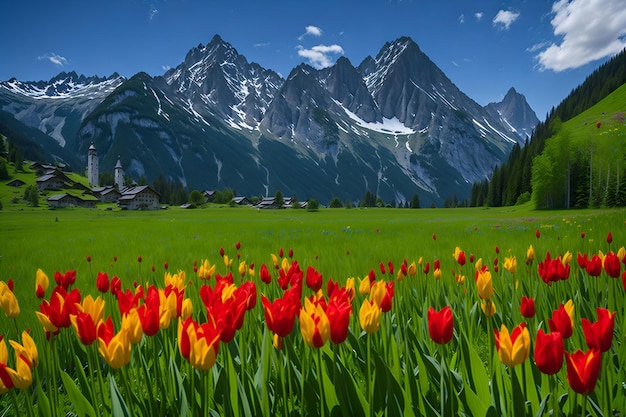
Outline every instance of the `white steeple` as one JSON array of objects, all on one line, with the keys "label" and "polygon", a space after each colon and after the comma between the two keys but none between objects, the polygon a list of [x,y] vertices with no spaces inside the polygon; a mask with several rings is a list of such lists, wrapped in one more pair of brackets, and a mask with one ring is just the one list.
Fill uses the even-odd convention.
[{"label": "white steeple", "polygon": [[114,171],[114,177],[115,185],[118,190],[122,190],[124,187],[124,173],[120,159],[119,154],[118,156],[118,160],[115,166]]},{"label": "white steeple", "polygon": [[91,187],[98,187],[99,183],[99,168],[97,152],[95,147],[92,142],[88,150],[88,182]]}]

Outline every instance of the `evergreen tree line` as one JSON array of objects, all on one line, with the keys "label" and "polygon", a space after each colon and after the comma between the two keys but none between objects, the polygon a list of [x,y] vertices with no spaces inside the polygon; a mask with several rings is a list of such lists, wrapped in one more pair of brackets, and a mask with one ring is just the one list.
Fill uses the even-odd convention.
[{"label": "evergreen tree line", "polygon": [[[533,167],[535,159],[545,150],[547,140],[560,132],[562,123],[574,117],[600,101],[626,82],[626,48],[597,69],[578,87],[573,90],[556,108],[552,108],[545,121],[537,124],[530,139],[521,148],[517,143],[513,148],[507,161],[495,168],[490,178],[473,184],[469,203],[471,207],[482,206],[498,207],[524,203],[532,198],[537,208],[578,207],[589,207],[622,205],[621,189],[626,183],[622,178],[624,174],[624,163],[615,162],[611,173],[610,163],[594,176],[593,172],[592,151],[586,157],[581,153],[575,157],[570,155],[565,165],[560,165],[566,174],[561,175],[548,159],[538,161],[540,165]],[[568,139],[567,135],[563,132],[562,140],[554,140],[569,149],[574,148],[574,144],[562,142]],[[535,195],[533,186],[539,186],[541,192]],[[559,189],[565,193],[561,196]]]}]

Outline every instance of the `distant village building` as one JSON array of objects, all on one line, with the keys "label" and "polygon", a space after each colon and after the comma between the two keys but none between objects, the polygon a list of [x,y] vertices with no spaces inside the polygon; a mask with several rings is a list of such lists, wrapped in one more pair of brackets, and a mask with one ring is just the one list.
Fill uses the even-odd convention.
[{"label": "distant village building", "polygon": [[81,195],[83,196],[72,195],[65,193],[57,194],[47,198],[47,203],[50,208],[76,207],[95,208],[98,200],[94,197],[89,195]]},{"label": "distant village building", "polygon": [[40,176],[36,181],[38,191],[51,190],[60,190],[66,186],[66,184],[71,184],[71,182],[67,176],[59,171],[53,171]]},{"label": "distant village building", "polygon": [[99,183],[99,166],[97,152],[95,147],[92,142],[88,150],[88,182],[91,187],[98,187]]},{"label": "distant village building", "polygon": [[8,186],[15,187],[20,187],[26,184],[25,182],[20,179],[14,179],[7,183]]},{"label": "distant village building", "polygon": [[118,204],[122,209],[133,210],[155,210],[160,208],[159,200],[161,196],[155,189],[148,185],[138,186],[128,187],[122,190],[121,195],[118,200]]}]

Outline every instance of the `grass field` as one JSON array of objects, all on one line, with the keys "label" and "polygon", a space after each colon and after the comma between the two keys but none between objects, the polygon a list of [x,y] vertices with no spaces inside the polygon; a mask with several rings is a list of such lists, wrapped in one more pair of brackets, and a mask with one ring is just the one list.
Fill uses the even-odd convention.
[{"label": "grass field", "polygon": [[[545,321],[560,304],[572,298],[576,306],[576,328],[566,347],[587,350],[579,321],[584,316],[595,322],[595,307],[617,311],[611,358],[604,366],[597,388],[589,397],[588,411],[602,416],[624,404],[609,400],[624,396],[624,387],[618,381],[626,376],[620,369],[625,360],[624,289],[602,277],[607,284],[594,284],[576,264],[576,255],[616,251],[626,242],[626,210],[562,211],[533,211],[528,205],[496,209],[340,209],[259,211],[247,208],[172,209],[155,212],[136,212],[77,209],[0,211],[0,280],[12,279],[22,312],[15,323],[20,330],[30,328],[40,351],[46,349],[42,328],[34,313],[40,302],[34,295],[36,268],[41,268],[51,279],[56,271],[77,270],[76,286],[83,296],[96,295],[95,276],[100,271],[119,276],[125,288],[132,288],[134,282],[162,286],[166,262],[171,273],[182,269],[195,284],[193,265],[207,259],[224,275],[231,269],[239,282],[237,267],[240,261],[255,265],[255,282],[260,293],[273,300],[282,294],[276,286],[264,286],[257,277],[262,264],[272,267],[272,255],[291,249],[303,272],[311,265],[324,276],[324,286],[330,277],[342,285],[355,276],[357,289],[348,340],[340,346],[318,348],[318,358],[293,331],[283,352],[267,353],[262,304],[258,303],[234,340],[221,349],[209,383],[203,381],[202,372],[189,369],[178,353],[170,364],[167,358],[145,365],[147,374],[134,376],[146,384],[175,365],[182,379],[160,386],[173,397],[157,401],[158,391],[135,396],[116,396],[117,386],[131,376],[108,369],[102,362],[96,372],[110,378],[100,395],[83,387],[80,376],[66,370],[75,383],[64,381],[70,399],[58,401],[57,410],[81,415],[85,409],[72,408],[71,386],[78,387],[87,402],[101,401],[104,410],[124,409],[140,416],[158,412],[179,412],[185,415],[209,409],[220,414],[300,414],[306,404],[317,406],[306,412],[311,415],[330,413],[409,415],[449,414],[452,410],[465,415],[499,415],[540,414],[555,406],[568,415],[580,413],[584,403],[568,387],[565,365],[556,378],[560,400],[557,406],[546,378],[532,364],[533,355],[520,367],[510,369],[500,364],[494,351],[492,374],[487,373],[491,329],[505,324],[510,330],[523,319],[519,313],[519,300],[523,294],[535,298],[538,317],[527,322],[533,341],[538,327],[548,331]],[[367,297],[358,293],[359,282],[373,269],[379,280],[394,281],[403,261],[419,262],[417,275],[396,283],[392,314],[381,321],[380,333],[368,335],[359,328],[359,308]],[[455,335],[447,354],[428,338],[426,310],[430,305],[440,310],[445,304],[453,308]],[[470,256],[491,268],[497,311],[492,321],[482,316]],[[538,278],[537,265],[550,252],[553,257],[572,252],[571,279],[548,286]],[[142,352],[156,347],[145,341],[134,351],[128,372],[141,371]],[[177,352],[175,330],[159,332],[164,352]],[[502,267],[506,256],[517,258],[518,270],[513,276]],[[185,295],[193,298],[196,319],[201,305],[196,290],[189,286]],[[452,255],[458,246],[469,257],[466,265],[460,266]],[[205,404],[199,397],[207,383],[214,399]],[[537,259],[528,266],[524,263],[529,245],[533,246]],[[432,265],[439,260],[443,277],[438,281],[433,278]],[[220,248],[235,262],[229,270],[221,260]],[[78,339],[63,336],[62,341],[79,351]],[[1,333],[14,334],[8,321],[3,319]],[[243,398],[226,394],[232,390],[245,392]],[[429,275],[421,272],[426,262],[432,266]],[[394,277],[388,273],[389,262],[395,267]],[[387,396],[371,393],[377,390],[387,391]],[[461,275],[468,277],[462,284],[456,278]],[[3,396],[1,405],[12,408]],[[381,263],[387,267],[386,276],[380,269]],[[614,242],[606,242],[609,231]]]}]

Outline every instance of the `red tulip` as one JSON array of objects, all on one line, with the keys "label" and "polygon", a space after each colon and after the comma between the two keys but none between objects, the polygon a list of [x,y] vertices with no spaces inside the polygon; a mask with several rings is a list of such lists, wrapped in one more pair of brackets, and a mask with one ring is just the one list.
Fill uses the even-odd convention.
[{"label": "red tulip", "polygon": [[117,260],[117,256],[114,256],[113,259],[115,263]]},{"label": "red tulip", "polygon": [[611,244],[613,240],[612,235],[611,231],[610,233],[609,231],[606,238],[607,243],[610,244]]},{"label": "red tulip", "polygon": [[495,249],[496,254],[499,254],[500,252],[500,250],[498,246],[496,244]]},{"label": "red tulip", "polygon": [[78,312],[76,315],[76,331],[80,341],[83,345],[87,346],[92,344],[96,340],[97,336],[96,324],[90,314],[82,312]]},{"label": "red tulip", "polygon": [[430,338],[437,344],[447,344],[453,338],[454,322],[452,311],[449,306],[447,306],[438,311],[429,306],[428,313],[428,326]]},{"label": "red tulip", "polygon": [[540,262],[538,265],[538,272],[540,276],[545,283],[550,284],[559,280],[566,280],[569,278],[570,270],[570,264],[564,265],[563,264],[560,257],[556,259],[551,259],[549,251],[544,261]]},{"label": "red tulip", "polygon": [[588,260],[585,266],[585,269],[587,273],[591,276],[597,277],[601,274],[602,268],[602,262],[601,258],[597,255],[593,255],[591,259]]},{"label": "red tulip", "polygon": [[610,349],[612,343],[614,328],[614,320],[615,312],[612,313],[605,309],[601,308],[596,308],[598,319],[594,324],[585,318],[582,319],[582,326],[588,348],[597,349],[604,353]]},{"label": "red tulip", "polygon": [[538,229],[536,229],[536,233],[535,234],[537,239],[541,238],[540,237],[540,230]]},{"label": "red tulip", "polygon": [[559,308],[553,312],[552,317],[548,319],[549,328],[553,332],[560,332],[562,337],[565,339],[569,338],[573,332],[573,321],[572,319],[562,304],[561,304]]},{"label": "red tulip", "polygon": [[116,295],[118,291],[121,291],[121,280],[116,276],[114,276],[111,280],[110,286],[110,290],[111,294]]},{"label": "red tulip", "polygon": [[386,273],[386,269],[384,263],[382,262],[381,261],[379,266],[381,274],[384,275]]},{"label": "red tulip", "polygon": [[593,392],[601,369],[601,352],[595,348],[585,352],[578,350],[572,354],[565,352],[567,369],[567,376],[570,387],[576,392],[580,394],[587,395]]},{"label": "red tulip", "polygon": [[585,233],[583,230],[580,234],[581,238],[584,239],[585,237]]},{"label": "red tulip", "polygon": [[620,276],[621,268],[621,264],[618,256],[614,252],[610,251],[605,255],[604,261],[604,269],[607,274],[608,275],[613,278],[616,278]]},{"label": "red tulip", "polygon": [[438,239],[437,238],[436,234],[433,233],[432,238],[434,240]]},{"label": "red tulip", "polygon": [[275,300],[274,302],[270,302],[265,296],[262,296],[262,303],[264,308],[265,320],[268,329],[280,337],[286,337],[293,329],[296,317],[301,307],[299,298],[288,296],[289,292],[285,292],[284,296]]},{"label": "red tulip", "polygon": [[326,313],[330,326],[330,340],[335,344],[343,343],[347,337],[352,306],[348,298],[331,298],[326,309]]},{"label": "red tulip", "polygon": [[140,256],[139,255],[137,259],[140,264],[142,261],[142,257]]},{"label": "red tulip", "polygon": [[436,259],[433,264],[433,269],[441,269],[440,266],[440,260],[438,259]]},{"label": "red tulip", "polygon": [[534,299],[524,296],[522,296],[520,310],[523,317],[527,318],[531,318],[535,316],[535,306]]},{"label": "red tulip", "polygon": [[235,246],[237,250],[239,250],[241,246],[240,242],[238,242],[240,241],[236,242]]},{"label": "red tulip", "polygon": [[75,283],[76,277],[76,270],[69,270],[64,274],[62,274],[58,271],[55,272],[54,278],[57,285],[62,287],[66,290]]},{"label": "red tulip", "polygon": [[290,248],[288,252],[288,256],[290,259],[293,258],[293,249]]},{"label": "red tulip", "polygon": [[164,262],[164,269],[167,270],[168,268],[168,262],[166,262],[168,261]]},{"label": "red tulip", "polygon": [[589,261],[588,256],[589,255],[585,254],[584,255],[579,252],[577,256],[577,262],[580,268],[585,269],[586,269],[587,262]]},{"label": "red tulip", "polygon": [[430,263],[428,262],[426,262],[423,270],[424,274],[427,275],[429,273],[430,269]]},{"label": "red tulip", "polygon": [[562,337],[559,332],[553,332],[547,335],[540,328],[537,333],[535,342],[534,359],[537,367],[543,374],[552,375],[558,372],[562,368],[564,352],[564,345]]},{"label": "red tulip", "polygon": [[315,270],[313,267],[310,266],[307,268],[305,281],[307,286],[313,291],[316,292],[320,290],[323,284],[323,279],[322,274]]},{"label": "red tulip", "polygon": [[91,256],[88,255],[87,258],[86,257],[88,263],[92,262],[91,261]]},{"label": "red tulip", "polygon": [[99,292],[105,293],[108,292],[109,288],[109,281],[108,274],[100,272],[99,271],[97,277],[96,282],[96,286]]},{"label": "red tulip", "polygon": [[271,281],[271,276],[269,273],[267,266],[264,264],[262,264],[259,275],[262,282],[266,283],[264,284],[269,284]]},{"label": "red tulip", "polygon": [[596,125],[597,128],[600,128],[601,126],[601,122],[597,122]]},{"label": "red tulip", "polygon": [[14,290],[14,282],[12,278],[9,278],[7,282],[7,286],[12,293]]},{"label": "red tulip", "polygon": [[282,246],[279,250],[279,257],[282,258],[283,258],[284,252]]}]

